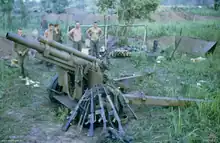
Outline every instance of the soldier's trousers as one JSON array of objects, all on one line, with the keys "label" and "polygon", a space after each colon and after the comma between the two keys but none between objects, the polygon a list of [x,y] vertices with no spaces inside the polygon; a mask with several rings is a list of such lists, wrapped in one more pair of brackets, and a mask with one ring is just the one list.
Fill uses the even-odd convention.
[{"label": "soldier's trousers", "polygon": [[74,48],[81,52],[82,50],[82,42],[80,41],[76,41],[78,42],[74,41],[73,44],[73,48]]},{"label": "soldier's trousers", "polygon": [[25,55],[23,56],[18,56],[18,62],[20,67],[21,75],[24,77],[22,78],[26,77],[24,65],[26,57],[28,56]]},{"label": "soldier's trousers", "polygon": [[97,58],[99,58],[99,41],[98,40],[96,41],[92,41],[91,39],[90,44],[92,57],[93,56]]},{"label": "soldier's trousers", "polygon": [[25,70],[24,66],[27,55],[27,53],[23,56],[19,55],[18,53],[13,50],[12,53],[12,58],[16,59],[17,61],[18,59],[18,64],[20,69],[21,75],[24,77],[26,77]]}]

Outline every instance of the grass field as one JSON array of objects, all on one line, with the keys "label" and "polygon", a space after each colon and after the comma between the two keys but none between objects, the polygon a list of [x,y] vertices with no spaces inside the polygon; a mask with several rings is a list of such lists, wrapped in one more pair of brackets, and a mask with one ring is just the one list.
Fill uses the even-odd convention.
[{"label": "grass field", "polygon": [[[161,59],[161,63],[154,63],[148,60],[148,57],[143,53],[135,54],[129,59],[112,60],[113,64],[109,73],[112,77],[135,72],[143,72],[147,69],[155,68],[155,73],[150,76],[146,76],[142,82],[135,84],[132,88],[136,90],[141,90],[149,95],[177,97],[179,96],[186,97],[204,99],[211,99],[215,102],[193,105],[188,107],[176,108],[167,108],[146,106],[144,105],[139,107],[133,106],[140,120],[132,120],[125,126],[127,133],[134,138],[134,143],[204,143],[202,142],[216,143],[220,142],[220,86],[220,63],[219,51],[220,45],[218,44],[214,55],[206,56],[206,60],[198,62],[192,62],[189,56],[182,56],[171,61]],[[83,142],[92,142],[84,136],[77,136],[72,137],[75,132],[74,129],[65,134],[59,132],[60,126],[55,126],[61,124],[64,117],[49,101],[46,89],[50,81],[50,79],[55,73],[55,71],[48,72],[45,68],[40,65],[36,66],[29,60],[27,69],[31,78],[37,80],[41,83],[39,88],[34,88],[29,86],[25,86],[18,77],[19,73],[19,69],[12,69],[7,66],[5,61],[1,60],[0,87],[0,140],[11,139],[12,136],[23,138],[24,136],[40,142],[47,142],[52,143],[57,141],[70,142],[80,142],[79,139]],[[171,22],[166,24],[160,23],[148,23],[148,38],[175,35],[179,35],[180,29],[184,29],[182,35],[200,38],[207,40],[212,40],[220,42],[220,24],[219,20],[208,20],[199,21]],[[189,9],[189,12],[207,16],[217,14],[207,9],[200,10],[195,9]],[[143,28],[132,29],[131,35],[143,35]],[[32,128],[42,130],[34,132]],[[123,67],[120,65],[127,65]]]},{"label": "grass field", "polygon": [[212,9],[214,8],[210,8],[203,6],[202,8],[196,7],[193,8],[191,7],[186,8],[188,7],[181,7],[183,8],[177,7],[173,7],[172,9],[176,11],[180,11],[180,12],[184,11],[191,14],[205,16],[216,16],[218,17],[220,13],[219,11],[216,11]]}]

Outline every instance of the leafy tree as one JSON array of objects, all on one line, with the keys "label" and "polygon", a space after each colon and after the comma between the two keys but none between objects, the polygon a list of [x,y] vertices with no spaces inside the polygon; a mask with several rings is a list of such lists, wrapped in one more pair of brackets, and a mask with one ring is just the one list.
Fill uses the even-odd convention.
[{"label": "leafy tree", "polygon": [[220,4],[220,0],[214,0],[214,7],[216,11],[219,10]]},{"label": "leafy tree", "polygon": [[69,1],[67,0],[41,0],[41,5],[44,11],[48,11],[50,10],[55,13],[64,13],[65,11],[65,7],[67,7],[69,5]]},{"label": "leafy tree", "polygon": [[27,26],[28,15],[26,7],[23,0],[20,0],[20,4],[21,16],[22,25],[25,27]]},{"label": "leafy tree", "polygon": [[98,0],[97,6],[99,7],[102,12],[105,12],[110,9],[114,9],[118,14],[120,23],[121,22],[124,21],[124,22],[129,23],[133,23],[135,19],[144,19],[149,18],[149,14],[157,9],[158,5],[160,4],[160,0]]},{"label": "leafy tree", "polygon": [[53,4],[53,10],[54,12],[59,14],[60,13],[64,13],[65,11],[65,6],[66,8],[69,4],[68,0],[52,0]]},{"label": "leafy tree", "polygon": [[4,22],[3,24],[4,28],[9,28],[9,30],[12,26],[12,12],[14,4],[14,0],[0,0],[0,4],[1,12],[3,13],[2,18],[5,18],[6,15],[7,19],[7,23],[6,24],[4,20],[3,22]]},{"label": "leafy tree", "polygon": [[[117,13],[119,22],[120,23],[124,22],[126,25],[133,24],[135,19],[149,19],[150,16],[149,16],[151,12],[155,11],[160,3],[160,0],[98,0],[97,5],[101,11],[105,13],[110,10],[114,10]],[[119,45],[125,45],[128,43],[127,38],[128,27],[127,26],[125,27],[121,27],[118,31],[117,35],[120,36],[120,41]]]},{"label": "leafy tree", "polygon": [[51,4],[51,0],[41,0],[40,2],[42,10],[40,11],[47,11],[47,10],[52,8]]}]

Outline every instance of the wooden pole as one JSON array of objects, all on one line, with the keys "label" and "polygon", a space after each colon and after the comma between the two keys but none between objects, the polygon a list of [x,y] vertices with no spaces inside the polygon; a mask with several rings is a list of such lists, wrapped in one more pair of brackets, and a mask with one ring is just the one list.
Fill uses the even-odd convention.
[{"label": "wooden pole", "polygon": [[106,15],[104,15],[104,45],[105,47],[106,39],[106,25],[107,27],[106,19]]},{"label": "wooden pole", "polygon": [[[69,13],[67,13],[67,15],[66,19],[67,17],[66,22],[66,30],[68,34],[69,30]],[[66,37],[65,40],[68,45],[68,36],[64,36]]]},{"label": "wooden pole", "polygon": [[143,42],[142,48],[143,47],[147,44],[146,43],[147,31],[147,25],[145,25],[145,29]]},{"label": "wooden pole", "polygon": [[105,44],[104,45],[106,49],[107,47],[107,41],[109,40],[107,40],[108,26],[108,18],[106,16],[105,21],[106,22],[105,25],[106,23],[105,28]]},{"label": "wooden pole", "polygon": [[[126,26],[129,27],[138,27],[143,26],[144,27],[147,25],[140,24],[126,25],[110,24],[106,26],[110,27],[113,26],[126,27]],[[81,25],[81,27],[92,27],[92,25]],[[97,25],[100,27],[104,27],[107,25]]]},{"label": "wooden pole", "polygon": [[180,34],[180,38],[177,44],[175,39],[175,48],[171,55],[172,56],[168,59],[171,60],[172,60],[172,59],[174,56],[174,54],[179,46],[180,43],[182,39],[181,35],[182,37],[182,29],[181,27]]}]

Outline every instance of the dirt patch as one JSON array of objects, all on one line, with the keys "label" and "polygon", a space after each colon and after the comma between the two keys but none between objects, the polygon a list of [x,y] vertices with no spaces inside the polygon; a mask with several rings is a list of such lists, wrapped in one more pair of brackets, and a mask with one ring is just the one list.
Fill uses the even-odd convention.
[{"label": "dirt patch", "polygon": [[61,131],[61,127],[63,127],[59,124],[57,124],[45,122],[46,123],[40,123],[33,125],[29,133],[29,135],[25,136],[26,140],[33,142],[37,142],[54,143],[63,143],[67,142],[80,143],[87,143],[92,141],[92,139],[88,137],[83,136],[83,134],[79,134],[77,130],[75,130],[75,127],[72,127],[66,132]]},{"label": "dirt patch", "polygon": [[159,12],[152,15],[151,18],[156,22],[166,22],[175,21],[173,22],[178,21],[186,21],[186,20],[185,18],[180,16],[176,13],[172,11],[167,11],[169,12]]}]

